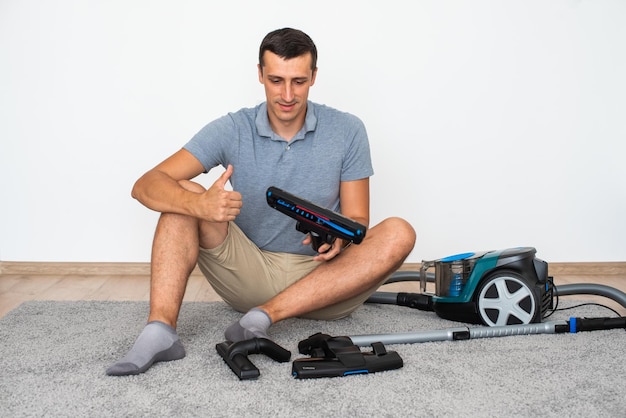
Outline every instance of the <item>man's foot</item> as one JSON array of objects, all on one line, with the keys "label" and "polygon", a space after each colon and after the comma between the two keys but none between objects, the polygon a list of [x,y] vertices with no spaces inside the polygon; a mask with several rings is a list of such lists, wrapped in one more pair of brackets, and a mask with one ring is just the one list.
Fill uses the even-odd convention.
[{"label": "man's foot", "polygon": [[266,312],[258,308],[253,308],[244,315],[239,321],[234,323],[227,328],[225,332],[225,336],[228,341],[237,342],[253,338],[269,338],[267,332],[272,323],[270,318]]},{"label": "man's foot", "polygon": [[137,375],[144,372],[150,368],[152,364],[162,361],[166,361],[177,360],[185,357],[185,351],[174,328],[160,321],[153,321],[148,323],[139,336],[130,351],[119,361],[108,368],[106,374],[112,376]]}]

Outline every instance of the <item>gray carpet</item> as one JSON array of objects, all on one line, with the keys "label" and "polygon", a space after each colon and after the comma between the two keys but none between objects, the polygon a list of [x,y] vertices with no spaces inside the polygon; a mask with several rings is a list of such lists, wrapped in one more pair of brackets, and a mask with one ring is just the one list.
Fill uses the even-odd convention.
[{"label": "gray carpet", "polygon": [[[262,373],[256,381],[239,381],[215,351],[215,344],[222,341],[224,328],[240,316],[222,303],[185,303],[180,316],[179,333],[188,353],[183,360],[157,364],[145,374],[131,377],[107,377],[105,368],[124,354],[142,328],[148,305],[142,302],[26,302],[0,320],[0,417],[42,416],[234,416],[238,417],[327,416],[446,416],[557,416],[612,417],[625,416],[626,362],[624,355],[625,331],[620,330],[551,335],[538,335],[387,346],[404,358],[404,368],[394,371],[329,379],[297,380],[290,376],[291,363],[277,363],[262,355],[249,356]],[[287,320],[272,327],[273,338],[299,358],[297,342],[318,331],[334,335],[355,335],[441,329],[460,325],[438,318],[436,314],[388,305],[366,305],[349,318],[333,322]],[[565,319],[569,316],[610,316],[611,312],[595,307],[556,313],[554,319]]]}]

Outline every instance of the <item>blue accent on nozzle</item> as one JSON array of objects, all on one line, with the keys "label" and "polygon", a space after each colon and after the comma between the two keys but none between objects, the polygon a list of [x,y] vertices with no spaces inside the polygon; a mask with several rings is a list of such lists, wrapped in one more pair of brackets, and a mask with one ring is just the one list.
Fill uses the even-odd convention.
[{"label": "blue accent on nozzle", "polygon": [[318,223],[323,223],[335,229],[336,230],[340,231],[349,236],[354,236],[354,233],[345,228],[344,228],[337,224],[328,220],[318,217],[319,219]]},{"label": "blue accent on nozzle", "polygon": [[476,254],[472,252],[467,252],[469,253],[465,253],[454,255],[449,256],[441,259],[440,261],[443,262],[449,262],[461,260],[468,258]]},{"label": "blue accent on nozzle", "polygon": [[571,317],[569,322],[570,332],[571,333],[576,333],[577,331],[577,324],[576,319],[578,318],[572,317]]},{"label": "blue accent on nozzle", "polygon": [[346,371],[343,375],[345,376],[355,374],[366,374],[370,372],[366,369],[361,369],[363,370]]}]

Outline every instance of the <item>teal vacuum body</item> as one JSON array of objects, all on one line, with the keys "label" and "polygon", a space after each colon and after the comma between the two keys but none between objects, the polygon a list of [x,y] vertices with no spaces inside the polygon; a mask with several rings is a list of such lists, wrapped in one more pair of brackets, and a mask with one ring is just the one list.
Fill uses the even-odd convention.
[{"label": "teal vacuum body", "polygon": [[[535,257],[536,250],[531,246],[484,252],[459,254],[431,261],[423,261],[420,272],[420,284],[422,293],[431,297],[433,311],[443,318],[457,321],[473,323],[483,323],[490,326],[525,324],[533,322],[541,322],[545,314],[552,306],[552,283],[548,276],[548,263]],[[434,293],[431,283],[434,269]]]}]

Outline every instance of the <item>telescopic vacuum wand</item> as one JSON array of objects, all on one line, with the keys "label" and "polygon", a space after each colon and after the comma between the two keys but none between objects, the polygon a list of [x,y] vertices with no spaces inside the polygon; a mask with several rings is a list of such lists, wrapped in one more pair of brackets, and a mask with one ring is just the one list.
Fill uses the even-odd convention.
[{"label": "telescopic vacuum wand", "polygon": [[484,327],[457,327],[439,330],[386,334],[357,335],[349,337],[356,346],[368,346],[375,342],[380,342],[384,344],[407,344],[440,341],[454,341],[474,339],[539,334],[575,333],[583,331],[593,331],[626,328],[626,317],[581,318],[573,317],[567,320],[538,323]]}]

